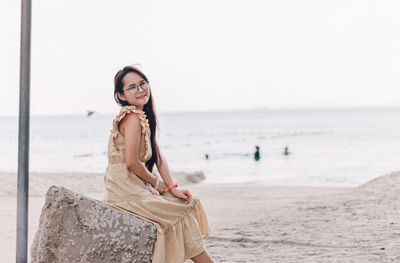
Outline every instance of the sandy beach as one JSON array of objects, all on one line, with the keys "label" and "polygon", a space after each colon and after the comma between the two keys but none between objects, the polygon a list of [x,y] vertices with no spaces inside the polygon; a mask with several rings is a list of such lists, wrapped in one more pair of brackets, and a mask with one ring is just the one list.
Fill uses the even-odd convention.
[{"label": "sandy beach", "polygon": [[[208,215],[211,231],[210,236],[205,239],[207,249],[216,262],[400,262],[400,172],[386,175],[354,188],[298,187],[270,187],[251,184],[192,184],[188,182],[182,187],[191,190],[192,194],[200,198]],[[30,178],[29,231],[29,249],[37,228],[45,194],[49,186],[54,185],[62,186],[99,200],[103,198],[103,174],[70,173],[66,174],[31,173]],[[16,200],[16,173],[0,173],[2,180],[0,188],[0,200],[1,206],[0,219],[2,223],[0,227],[1,239],[0,247],[2,262],[15,262]],[[175,180],[179,181],[178,175]]]}]

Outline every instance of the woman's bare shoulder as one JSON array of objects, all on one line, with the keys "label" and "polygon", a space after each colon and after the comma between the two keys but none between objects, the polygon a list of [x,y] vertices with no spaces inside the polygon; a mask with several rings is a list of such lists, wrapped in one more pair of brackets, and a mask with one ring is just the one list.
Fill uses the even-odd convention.
[{"label": "woman's bare shoulder", "polygon": [[125,136],[125,132],[128,128],[130,132],[134,132],[138,131],[140,135],[141,129],[141,122],[140,124],[141,119],[139,118],[139,114],[135,112],[127,112],[119,122],[118,129],[121,134],[121,135]]}]

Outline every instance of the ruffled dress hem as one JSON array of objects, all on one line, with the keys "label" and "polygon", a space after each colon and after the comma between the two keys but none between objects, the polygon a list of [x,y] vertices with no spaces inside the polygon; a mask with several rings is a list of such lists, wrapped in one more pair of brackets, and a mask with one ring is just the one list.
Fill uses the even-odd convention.
[{"label": "ruffled dress hem", "polygon": [[[205,250],[203,239],[209,235],[210,231],[206,215],[200,200],[198,199],[193,199],[194,203],[181,218],[180,218],[173,224],[165,227],[150,219],[140,215],[136,214],[128,209],[126,208],[130,206],[140,205],[140,201],[119,201],[115,202],[103,200],[102,202],[118,209],[123,210],[137,217],[154,224],[157,229],[157,239],[154,245],[153,252],[151,258],[153,263],[178,263],[175,256],[171,259],[165,258],[165,250],[175,250],[179,253],[179,244],[184,243],[184,254],[180,256],[184,261],[200,254]],[[182,235],[184,232],[184,240],[178,240]]]}]

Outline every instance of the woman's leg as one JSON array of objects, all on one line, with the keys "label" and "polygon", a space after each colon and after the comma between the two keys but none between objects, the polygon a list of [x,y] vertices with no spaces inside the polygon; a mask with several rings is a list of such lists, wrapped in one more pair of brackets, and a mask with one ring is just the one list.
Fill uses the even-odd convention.
[{"label": "woman's leg", "polygon": [[192,258],[191,259],[196,263],[214,263],[214,262],[210,256],[205,249],[202,253]]}]

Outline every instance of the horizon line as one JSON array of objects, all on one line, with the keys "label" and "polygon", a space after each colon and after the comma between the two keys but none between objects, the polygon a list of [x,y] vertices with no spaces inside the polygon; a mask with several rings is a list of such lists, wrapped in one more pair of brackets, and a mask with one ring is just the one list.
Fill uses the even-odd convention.
[{"label": "horizon line", "polygon": [[[391,106],[356,106],[338,107],[334,106],[318,107],[306,107],[302,106],[292,107],[257,107],[237,109],[222,109],[218,110],[214,109],[206,110],[193,110],[179,111],[175,110],[169,111],[160,111],[156,114],[169,114],[192,113],[214,113],[237,112],[243,112],[256,111],[260,112],[265,111],[305,111],[320,110],[324,111],[329,110],[375,110],[396,109],[400,109],[400,105],[393,105]],[[57,116],[85,115],[87,113],[86,112],[82,113],[71,113],[49,114],[30,114],[31,117]],[[89,110],[101,115],[106,115],[115,114],[115,112],[98,112],[93,110]],[[20,115],[0,115],[0,117],[17,117]]]}]

